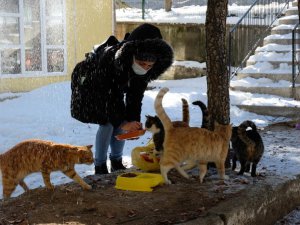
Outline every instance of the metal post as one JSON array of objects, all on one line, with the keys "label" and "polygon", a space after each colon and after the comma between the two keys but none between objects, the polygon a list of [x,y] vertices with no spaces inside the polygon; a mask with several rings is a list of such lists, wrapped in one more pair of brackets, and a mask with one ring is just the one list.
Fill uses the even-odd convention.
[{"label": "metal post", "polygon": [[292,34],[292,88],[295,88],[295,29],[293,29]]},{"label": "metal post", "polygon": [[228,66],[229,80],[231,80],[231,63],[232,65],[231,58],[231,54],[232,54],[231,50],[232,46],[231,47],[232,43],[232,32],[229,32],[229,39],[228,54]]},{"label": "metal post", "polygon": [[146,19],[144,18],[145,10],[145,0],[142,0],[142,19]]}]

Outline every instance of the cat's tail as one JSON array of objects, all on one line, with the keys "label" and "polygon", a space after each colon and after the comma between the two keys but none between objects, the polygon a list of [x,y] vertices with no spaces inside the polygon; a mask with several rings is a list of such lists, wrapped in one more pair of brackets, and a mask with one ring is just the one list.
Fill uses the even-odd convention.
[{"label": "cat's tail", "polygon": [[239,128],[246,130],[247,130],[248,126],[249,127],[254,131],[257,132],[257,128],[254,122],[249,120],[246,120],[242,122],[239,126]]},{"label": "cat's tail", "polygon": [[253,121],[247,120],[243,122],[238,126],[238,135],[241,140],[247,145],[250,146],[255,147],[255,143],[247,134],[247,128],[250,127],[255,132],[257,132],[257,130],[256,126]]},{"label": "cat's tail", "polygon": [[188,103],[186,99],[182,98],[181,101],[182,99],[182,121],[188,124],[189,124],[190,120],[189,107]]},{"label": "cat's tail", "polygon": [[169,90],[169,89],[165,87],[165,88],[160,89],[160,90],[154,102],[154,107],[157,115],[163,124],[165,130],[169,129],[169,128],[173,127],[172,123],[170,119],[166,113],[162,105],[162,101],[164,96]]},{"label": "cat's tail", "polygon": [[208,111],[206,105],[201,101],[200,100],[192,102],[193,105],[198,105],[200,108],[202,112],[202,123],[201,128],[203,128],[208,129],[209,121],[209,116]]}]

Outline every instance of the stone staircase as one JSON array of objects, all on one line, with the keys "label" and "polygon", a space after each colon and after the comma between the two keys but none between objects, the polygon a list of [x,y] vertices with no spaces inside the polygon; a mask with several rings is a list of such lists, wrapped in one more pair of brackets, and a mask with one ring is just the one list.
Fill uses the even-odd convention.
[{"label": "stone staircase", "polygon": [[[292,30],[299,20],[297,1],[293,1],[290,7],[286,10],[285,15],[278,20],[276,26],[272,28],[270,35],[264,38],[263,46],[256,48],[254,55],[250,56],[244,68],[240,70],[235,78],[231,80],[230,85],[231,90],[249,93],[249,101],[240,103],[236,105],[241,109],[260,114],[278,117],[287,117],[295,119],[300,119],[300,76],[297,77],[296,82],[296,87],[292,89]],[[298,61],[300,54],[300,42],[299,35],[296,35],[296,51],[298,55]],[[269,100],[271,95],[273,100]],[[298,73],[298,69],[296,69],[296,74]],[[265,97],[264,101],[261,100]]]}]

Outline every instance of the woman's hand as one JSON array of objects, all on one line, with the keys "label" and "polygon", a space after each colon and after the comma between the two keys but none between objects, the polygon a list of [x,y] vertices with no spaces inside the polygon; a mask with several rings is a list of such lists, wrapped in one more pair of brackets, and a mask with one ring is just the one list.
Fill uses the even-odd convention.
[{"label": "woman's hand", "polygon": [[132,121],[130,122],[125,122],[125,123],[121,125],[121,129],[130,132],[128,131],[133,131],[142,129],[142,123],[136,121]]}]

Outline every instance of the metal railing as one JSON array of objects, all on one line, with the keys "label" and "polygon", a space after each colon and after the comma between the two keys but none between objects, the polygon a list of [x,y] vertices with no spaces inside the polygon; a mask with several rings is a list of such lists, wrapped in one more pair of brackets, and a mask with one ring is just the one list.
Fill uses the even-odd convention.
[{"label": "metal railing", "polygon": [[[141,9],[135,12],[143,19],[151,19],[151,11],[165,9],[165,5],[164,0],[115,0],[116,4],[116,9],[132,8]],[[206,17],[206,12],[207,0],[172,0],[172,10],[179,8],[185,7],[189,7],[193,6],[194,8],[193,12],[189,12],[189,15],[192,15],[200,17]],[[247,10],[246,6],[250,6],[253,2],[253,0],[228,0],[228,17],[240,17],[244,15]]]},{"label": "metal railing", "polygon": [[299,42],[296,42],[296,40],[300,40],[300,34],[299,21],[294,27],[292,31],[292,88],[295,89],[295,86],[296,80],[298,77],[300,73],[300,46]]},{"label": "metal railing", "polygon": [[[271,29],[273,24],[282,14],[285,8],[289,7],[289,0],[256,0],[247,11],[233,27],[230,31],[228,37],[228,70],[230,79],[237,74],[238,71],[245,66],[245,62],[260,44],[262,44],[263,39],[266,35]],[[243,32],[248,34],[244,36],[246,40],[240,40],[239,32]],[[249,29],[251,25],[258,29]],[[241,47],[241,43],[248,43],[245,45]]]}]

